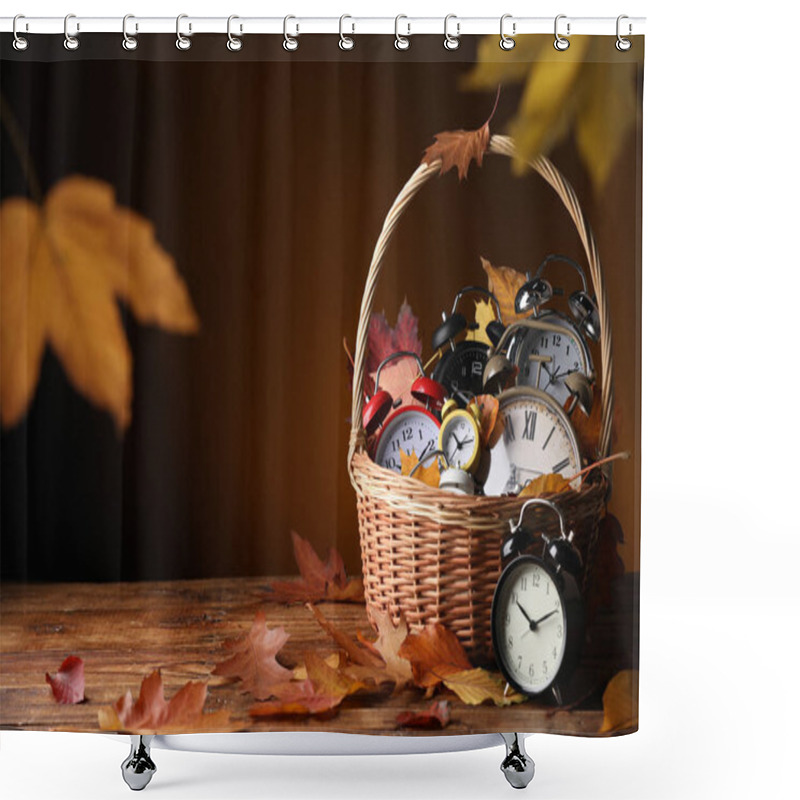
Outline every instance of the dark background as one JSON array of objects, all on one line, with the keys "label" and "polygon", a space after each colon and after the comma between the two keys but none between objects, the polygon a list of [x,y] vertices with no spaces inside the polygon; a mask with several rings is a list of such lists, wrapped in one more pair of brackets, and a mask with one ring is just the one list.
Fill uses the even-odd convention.
[{"label": "dark background", "polygon": [[[474,39],[449,55],[436,37],[420,37],[408,53],[397,53],[389,37],[359,37],[354,53],[341,53],[334,38],[314,37],[287,55],[276,37],[248,39],[241,54],[228,54],[222,37],[198,37],[189,53],[177,53],[173,37],[148,37],[149,52],[124,53],[116,36],[86,36],[77,54],[66,54],[57,37],[18,55],[3,36],[0,89],[22,126],[43,191],[67,175],[79,173],[111,182],[120,202],[153,220],[159,241],[175,258],[201,320],[200,334],[184,337],[141,325],[121,306],[133,354],[133,411],[131,427],[119,436],[109,415],[95,408],[73,389],[53,353],[47,351],[27,419],[1,436],[2,579],[55,580],[124,580],[294,573],[289,531],[294,529],[322,551],[335,544],[351,571],[360,571],[355,499],[345,468],[350,397],[342,337],[352,349],[364,277],[385,212],[437,131],[480,127],[491,111],[495,93],[464,91],[462,84],[474,56]],[[492,157],[460,184],[453,173],[425,188],[405,214],[379,286],[375,307],[393,319],[405,296],[418,315],[426,356],[432,331],[461,285],[486,282],[478,256],[520,269],[533,268],[549,252],[564,252],[583,262],[581,244],[556,196],[537,176],[513,177],[506,160]],[[612,508],[623,524],[627,568],[638,569],[640,282],[640,131],[634,132],[603,193],[594,193],[570,138],[549,155],[573,184],[597,237],[611,302],[616,376],[615,450],[630,449],[636,458],[616,467]],[[1,197],[28,194],[23,170],[3,131]],[[519,87],[504,87],[491,130],[503,133],[518,104]]]}]

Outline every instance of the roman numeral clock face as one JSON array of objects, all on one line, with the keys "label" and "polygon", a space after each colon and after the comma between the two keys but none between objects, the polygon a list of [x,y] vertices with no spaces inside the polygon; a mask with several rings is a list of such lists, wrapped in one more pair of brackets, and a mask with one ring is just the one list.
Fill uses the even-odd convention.
[{"label": "roman numeral clock face", "polygon": [[518,494],[530,481],[544,474],[559,473],[567,479],[581,470],[580,454],[576,438],[566,414],[546,395],[534,389],[517,387],[500,395],[500,414],[504,423],[503,436],[491,451],[491,465],[484,487],[485,495]]}]

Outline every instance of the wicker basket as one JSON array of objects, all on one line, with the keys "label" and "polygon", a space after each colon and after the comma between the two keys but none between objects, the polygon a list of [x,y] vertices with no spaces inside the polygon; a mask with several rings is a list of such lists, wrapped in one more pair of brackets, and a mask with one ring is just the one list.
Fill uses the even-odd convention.
[{"label": "wicker basket", "polygon": [[[490,613],[493,594],[500,572],[500,549],[511,519],[517,517],[524,499],[513,497],[473,497],[449,494],[376,465],[366,452],[366,437],[361,423],[368,325],[383,258],[402,213],[423,185],[441,170],[439,161],[420,165],[402,189],[389,211],[374,250],[363,294],[356,343],[352,403],[352,426],[348,456],[349,475],[356,492],[364,583],[368,614],[374,609],[388,611],[397,622],[402,612],[413,631],[433,622],[440,622],[457,635],[476,664],[489,660],[491,648]],[[571,186],[549,160],[541,156],[528,164],[555,190],[573,220],[585,250],[601,322],[600,362],[601,428],[597,457],[609,454],[613,402],[610,318],[595,241]],[[559,494],[558,503],[575,535],[588,571],[594,556],[599,520],[604,511],[608,482],[599,469],[576,490]],[[558,535],[558,520],[540,507],[531,509],[527,517],[536,529]],[[487,153],[514,157],[514,143],[508,137],[492,136]]]}]

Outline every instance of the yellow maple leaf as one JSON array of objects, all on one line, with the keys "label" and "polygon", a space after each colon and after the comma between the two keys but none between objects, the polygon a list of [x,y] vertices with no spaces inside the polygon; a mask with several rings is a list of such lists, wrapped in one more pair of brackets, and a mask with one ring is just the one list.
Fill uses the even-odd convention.
[{"label": "yellow maple leaf", "polygon": [[139,321],[179,333],[195,333],[200,325],[185,284],[176,270],[173,258],[157,243],[152,224],[137,213],[116,204],[112,187],[104,182],[82,176],[71,176],[60,181],[50,190],[41,207],[26,198],[12,197],[0,203],[0,353],[0,410],[3,426],[14,426],[25,415],[36,386],[45,345],[50,345],[76,389],[95,405],[111,413],[120,431],[129,424],[132,392],[132,358],[116,301],[125,301]]},{"label": "yellow maple leaf", "polygon": [[476,327],[468,330],[465,337],[466,341],[477,341],[492,346],[492,343],[486,331],[486,326],[496,318],[494,308],[489,301],[481,300],[475,302],[475,319]]},{"label": "yellow maple leaf", "polygon": [[624,670],[614,675],[604,691],[603,698],[604,720],[599,732],[604,733],[634,729],[638,729],[638,683],[639,677],[638,670]]},{"label": "yellow maple leaf", "polygon": [[518,169],[524,168],[525,162],[540,154],[546,154],[573,130],[580,156],[589,173],[596,191],[602,189],[621,150],[628,133],[637,121],[638,110],[636,81],[639,62],[613,49],[608,51],[606,38],[597,36],[573,36],[567,51],[555,52],[552,36],[540,35],[517,36],[515,48],[498,59],[496,37],[488,37],[479,44],[477,65],[466,79],[467,87],[477,89],[495,89],[499,83],[525,82],[519,106],[509,131],[516,143],[519,159],[515,162]]},{"label": "yellow maple leaf", "polygon": [[461,701],[469,705],[478,705],[490,699],[497,706],[504,706],[525,701],[524,696],[508,688],[500,678],[480,667],[450,674],[443,678],[443,682],[446,687],[457,694]]},{"label": "yellow maple leaf", "polygon": [[549,493],[558,493],[570,489],[570,480],[565,479],[560,473],[550,473],[541,475],[529,482],[519,493],[519,497],[534,497]]},{"label": "yellow maple leaf", "polygon": [[[429,486],[435,488],[439,487],[440,472],[438,464],[438,458],[431,458],[425,463],[414,473],[413,478],[418,479]],[[409,476],[419,462],[419,458],[413,450],[411,454],[407,454],[402,450],[400,451],[401,465],[401,475]]]},{"label": "yellow maple leaf", "polygon": [[507,326],[518,320],[526,318],[526,314],[517,314],[515,310],[515,301],[517,293],[527,278],[525,274],[510,267],[501,266],[495,267],[486,259],[481,256],[481,262],[488,279],[488,288],[497,298],[500,308],[503,323]]}]

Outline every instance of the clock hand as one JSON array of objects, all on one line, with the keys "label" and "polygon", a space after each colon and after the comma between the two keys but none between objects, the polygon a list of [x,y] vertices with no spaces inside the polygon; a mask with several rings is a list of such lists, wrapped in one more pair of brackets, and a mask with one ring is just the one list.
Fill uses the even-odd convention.
[{"label": "clock hand", "polygon": [[536,624],[527,613],[518,600],[516,604],[519,609],[530,625],[532,626],[531,629],[533,629],[533,627]]},{"label": "clock hand", "polygon": [[545,620],[552,616],[552,615],[556,614],[559,609],[554,609],[536,620],[534,624],[537,626]]},{"label": "clock hand", "polygon": [[422,453],[419,457],[418,462],[422,462],[430,449],[432,447],[433,443],[432,441],[429,441],[426,446]]}]

